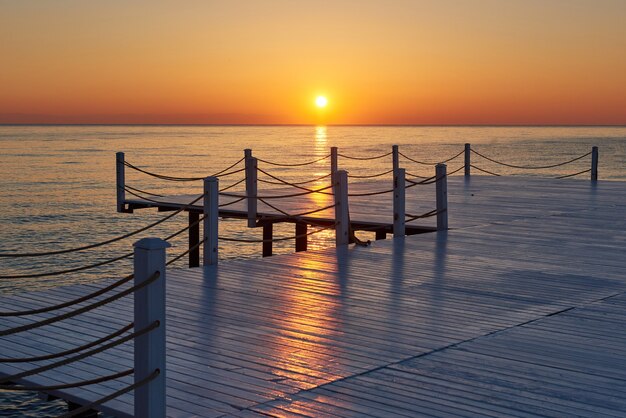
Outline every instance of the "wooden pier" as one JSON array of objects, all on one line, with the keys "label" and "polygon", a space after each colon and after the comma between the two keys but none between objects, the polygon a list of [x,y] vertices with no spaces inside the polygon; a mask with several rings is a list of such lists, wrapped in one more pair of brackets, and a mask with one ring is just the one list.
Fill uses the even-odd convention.
[{"label": "wooden pier", "polygon": [[[230,261],[204,267],[167,270],[166,332],[167,336],[167,417],[269,416],[318,417],[375,416],[625,416],[626,297],[626,182],[473,176],[448,178],[449,230],[377,241],[368,247],[346,246],[253,260]],[[62,350],[108,335],[133,319],[133,299],[121,299],[77,317],[0,340],[1,357],[35,356]],[[19,384],[46,385],[91,378],[133,367],[133,345],[129,342],[80,361],[21,380]],[[24,310],[72,299],[107,285],[102,283],[1,296],[3,310]],[[48,393],[78,404],[87,404],[133,382],[129,376],[115,381]],[[350,200],[351,221],[393,225],[389,204],[370,197],[360,205],[357,198]],[[407,213],[433,208],[434,191],[407,189]],[[97,408],[114,416],[132,416],[134,397],[129,392]],[[3,329],[50,317],[50,313],[2,320]],[[0,375],[11,375],[36,365],[0,363]],[[351,190],[380,190],[381,182],[350,183]],[[162,206],[189,203],[168,197]],[[435,220],[420,220],[421,226],[436,229]],[[148,202],[129,203],[148,206]]]}]

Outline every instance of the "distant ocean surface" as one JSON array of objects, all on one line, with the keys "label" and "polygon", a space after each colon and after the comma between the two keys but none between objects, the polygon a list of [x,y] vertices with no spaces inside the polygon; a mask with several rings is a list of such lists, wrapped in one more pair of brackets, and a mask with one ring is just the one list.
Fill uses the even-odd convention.
[{"label": "distant ocean surface", "polygon": [[[588,153],[595,144],[599,147],[599,179],[626,181],[626,127],[402,127],[228,126],[0,126],[0,252],[36,252],[75,247],[105,240],[139,228],[166,215],[152,210],[140,210],[131,215],[116,213],[115,152],[125,151],[127,161],[146,170],[170,176],[201,177],[219,171],[240,159],[245,148],[251,148],[255,156],[272,162],[289,163],[316,160],[329,154],[331,145],[339,147],[339,152],[352,156],[374,156],[389,152],[393,144],[399,145],[401,152],[416,160],[441,161],[459,153],[467,141],[485,156],[516,165],[550,165]],[[53,271],[94,263],[132,251],[132,243],[143,236],[166,236],[186,226],[187,216],[178,216],[145,233],[105,247],[76,254],[28,259],[0,259],[0,275]],[[0,293],[121,277],[132,271],[132,260],[125,260],[91,271],[46,279],[5,280],[0,282]],[[0,391],[0,416],[45,417],[62,413],[66,409],[63,402],[43,402],[31,393],[17,395]],[[127,170],[127,185],[159,194],[202,194],[202,182],[168,182]],[[589,169],[590,157],[565,166],[543,170],[522,170],[502,167],[472,154],[474,165],[499,174],[554,177]],[[297,168],[259,166],[289,181],[303,181],[329,173],[329,159],[311,165]],[[391,157],[371,161],[339,160],[339,166],[356,175],[373,174],[391,169]],[[260,257],[260,244],[221,243],[220,259]],[[260,238],[260,230],[246,229],[243,221],[228,220],[220,222],[220,234],[244,238]],[[320,248],[333,245],[333,231],[311,236],[309,248]],[[401,160],[401,166],[411,173],[427,176],[434,175],[434,168]],[[168,251],[170,257],[186,250],[186,234],[180,234]],[[293,252],[293,241],[275,245],[275,253]],[[221,188],[242,179],[243,172],[220,180]],[[281,226],[275,229],[275,236],[294,235],[293,227]],[[460,157],[447,163],[449,172],[461,166],[464,160]],[[187,261],[183,257],[177,265],[184,268]],[[243,184],[230,190],[243,191]],[[588,172],[580,178],[590,178]]]}]

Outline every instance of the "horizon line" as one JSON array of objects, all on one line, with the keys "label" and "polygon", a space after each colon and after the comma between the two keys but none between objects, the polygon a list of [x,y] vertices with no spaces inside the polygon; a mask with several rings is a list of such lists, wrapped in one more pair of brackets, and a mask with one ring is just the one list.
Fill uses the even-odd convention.
[{"label": "horizon line", "polygon": [[332,126],[337,127],[626,127],[626,123],[622,124],[338,124],[272,123],[0,123],[0,126],[189,126],[208,127],[213,126],[217,127],[221,126],[244,127],[306,127]]}]

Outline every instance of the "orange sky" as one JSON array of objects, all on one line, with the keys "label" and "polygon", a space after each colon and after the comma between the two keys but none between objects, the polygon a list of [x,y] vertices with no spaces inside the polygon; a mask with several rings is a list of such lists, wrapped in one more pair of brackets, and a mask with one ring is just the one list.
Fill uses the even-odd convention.
[{"label": "orange sky", "polygon": [[[618,0],[498,0],[274,1],[110,1],[106,2],[23,0],[0,3],[0,123],[245,123],[432,124],[626,124],[626,1]],[[326,94],[330,105],[322,112],[313,106],[316,95]]]}]

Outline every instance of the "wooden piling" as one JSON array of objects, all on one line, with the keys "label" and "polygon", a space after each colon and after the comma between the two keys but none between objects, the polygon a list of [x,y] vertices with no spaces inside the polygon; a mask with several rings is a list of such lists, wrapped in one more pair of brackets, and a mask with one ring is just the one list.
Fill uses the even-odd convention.
[{"label": "wooden piling", "polygon": [[263,233],[262,254],[263,257],[268,257],[273,255],[273,242],[271,241],[273,238],[273,222],[267,222],[263,224]]},{"label": "wooden piling", "polygon": [[335,214],[336,246],[349,244],[349,214],[348,191],[348,187],[347,172],[344,170],[338,170],[333,176],[334,192]]},{"label": "wooden piling", "polygon": [[399,149],[398,145],[392,145],[392,167],[394,171],[394,175],[395,175],[395,171],[399,168]]},{"label": "wooden piling", "polygon": [[393,233],[394,237],[403,237],[405,234],[405,222],[406,218],[405,209],[405,169],[401,168],[394,169],[393,192]]},{"label": "wooden piling", "polygon": [[471,172],[470,173],[471,167],[471,144],[467,143],[465,143],[464,148],[464,175],[466,176],[470,176]]},{"label": "wooden piling", "polygon": [[124,163],[125,159],[125,154],[122,152],[116,152],[116,172],[117,208],[117,212],[121,213],[125,212],[125,167]]},{"label": "wooden piling", "polygon": [[436,165],[435,175],[436,183],[436,199],[437,221],[437,231],[448,230],[447,190],[447,169],[446,164],[441,163]]},{"label": "wooden piling", "polygon": [[200,231],[200,226],[198,222],[200,217],[198,212],[188,211],[188,222],[189,226],[188,235],[188,247],[189,251],[188,258],[189,268],[200,266],[200,247],[199,249],[200,236],[199,229]]},{"label": "wooden piling", "polygon": [[257,159],[252,156],[252,151],[249,149],[245,149],[245,160],[246,190],[248,218],[248,227],[256,227],[257,209],[257,166]]},{"label": "wooden piling", "polygon": [[299,221],[295,223],[295,233],[296,237],[295,242],[295,251],[297,252],[306,251],[308,246],[308,236],[304,235],[308,232],[308,227],[307,223]]},{"label": "wooden piling", "polygon": [[597,181],[598,179],[598,147],[593,145],[592,149],[592,153],[591,172],[591,180],[593,181]]},{"label": "wooden piling", "polygon": [[166,324],[165,319],[166,248],[171,247],[169,243],[158,238],[144,238],[134,243],[134,284],[138,285],[151,278],[158,271],[160,276],[153,282],[134,292],[134,327],[135,333],[141,331],[158,321],[159,326],[145,334],[136,337],[134,341],[134,378],[136,383],[152,375],[155,370],[159,371],[158,376],[134,390],[134,416],[139,417],[164,418],[166,414],[166,369],[165,352],[166,337],[165,328]]},{"label": "wooden piling", "polygon": [[331,173],[336,173],[338,169],[338,148],[336,147],[331,147],[331,160],[330,158],[331,164]]},{"label": "wooden piling", "polygon": [[219,182],[217,177],[207,177],[204,181],[204,204],[203,208],[204,222],[204,232],[203,236],[204,240],[203,249],[203,265],[213,265],[218,263],[218,227],[219,205]]}]

